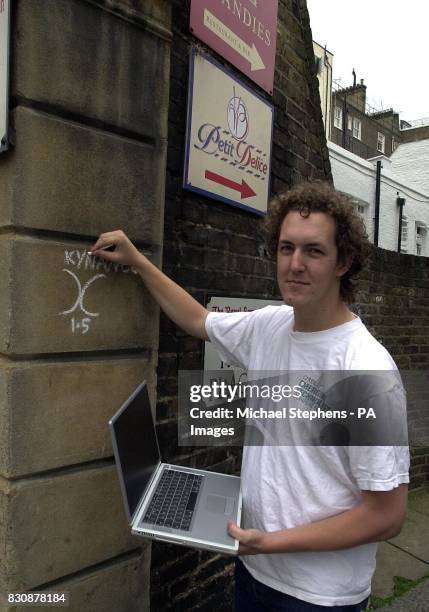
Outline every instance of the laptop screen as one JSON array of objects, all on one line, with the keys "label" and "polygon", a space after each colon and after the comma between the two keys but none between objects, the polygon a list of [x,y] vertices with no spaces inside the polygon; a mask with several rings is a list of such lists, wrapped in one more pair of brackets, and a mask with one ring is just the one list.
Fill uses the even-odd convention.
[{"label": "laptop screen", "polygon": [[130,520],[133,516],[143,492],[150,481],[152,475],[160,460],[160,455],[153,422],[146,383],[144,381],[134,392],[111,420],[110,424],[113,436],[116,463],[120,476],[122,489]]}]

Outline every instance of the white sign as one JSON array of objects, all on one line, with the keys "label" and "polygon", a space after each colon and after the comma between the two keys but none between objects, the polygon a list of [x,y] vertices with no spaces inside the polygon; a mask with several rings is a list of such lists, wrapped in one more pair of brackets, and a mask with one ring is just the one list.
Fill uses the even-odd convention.
[{"label": "white sign", "polygon": [[[207,305],[208,312],[222,312],[226,313],[239,312],[250,312],[264,307],[269,305],[280,306],[285,302],[279,301],[258,299],[244,298],[218,297],[212,297]],[[221,370],[230,371],[230,377],[234,373],[237,382],[244,371],[236,366],[232,368],[222,361],[217,351],[210,342],[205,342],[204,361],[204,370],[208,371]]]},{"label": "white sign", "polygon": [[255,93],[211,59],[193,51],[191,60],[187,131],[186,156],[184,176],[184,187],[212,198],[261,214],[266,214],[270,191],[271,151],[273,116],[273,106]]},{"label": "white sign", "polygon": [[10,25],[10,4],[11,0],[0,0],[0,90],[0,152],[4,151],[8,149],[8,134],[9,82],[9,47]]}]

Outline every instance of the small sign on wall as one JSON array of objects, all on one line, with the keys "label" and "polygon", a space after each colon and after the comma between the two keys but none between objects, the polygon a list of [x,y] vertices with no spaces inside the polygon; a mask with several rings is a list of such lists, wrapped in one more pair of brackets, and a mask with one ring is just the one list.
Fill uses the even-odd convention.
[{"label": "small sign on wall", "polygon": [[[269,300],[249,298],[217,297],[211,297],[207,305],[207,310],[210,312],[231,313],[236,312],[249,312],[263,308],[267,306],[282,306],[284,302],[277,300]],[[232,368],[223,362],[214,346],[209,342],[205,342],[204,355],[204,370],[212,371],[219,370],[234,371],[237,378],[238,379],[242,370],[236,367]]]},{"label": "small sign on wall", "polygon": [[8,100],[9,96],[9,49],[10,27],[10,6],[11,0],[0,0],[0,152],[8,150],[8,114],[9,104]]},{"label": "small sign on wall", "polygon": [[277,30],[278,0],[242,0],[238,2],[234,0],[192,0],[191,5],[190,28],[192,33],[199,38],[270,94],[273,93]]},{"label": "small sign on wall", "polygon": [[193,50],[191,55],[190,78],[188,101],[187,133],[184,178],[185,188],[218,200],[261,214],[266,214],[270,191],[271,149],[274,106],[259,96],[210,58]]}]

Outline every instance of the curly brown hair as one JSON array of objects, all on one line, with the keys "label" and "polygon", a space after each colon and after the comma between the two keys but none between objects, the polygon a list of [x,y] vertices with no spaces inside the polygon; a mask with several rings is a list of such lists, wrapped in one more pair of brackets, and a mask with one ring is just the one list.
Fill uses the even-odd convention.
[{"label": "curly brown hair", "polygon": [[284,219],[290,211],[299,211],[302,216],[307,217],[313,212],[325,212],[334,219],[336,227],[335,237],[337,249],[337,261],[344,264],[351,255],[352,263],[347,272],[341,277],[340,288],[340,295],[343,300],[350,303],[354,301],[357,283],[356,276],[363,268],[370,251],[370,245],[364,224],[353,204],[351,198],[337,191],[328,182],[315,181],[300,184],[289,191],[278,195],[271,201],[269,213],[265,222],[267,249],[272,258],[276,257],[281,226]]}]

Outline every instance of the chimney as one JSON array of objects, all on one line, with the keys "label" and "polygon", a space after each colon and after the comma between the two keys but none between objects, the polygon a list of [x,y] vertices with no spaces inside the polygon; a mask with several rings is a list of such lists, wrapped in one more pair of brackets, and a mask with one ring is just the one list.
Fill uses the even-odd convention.
[{"label": "chimney", "polygon": [[360,79],[360,85],[363,86],[364,84],[364,79]]}]

